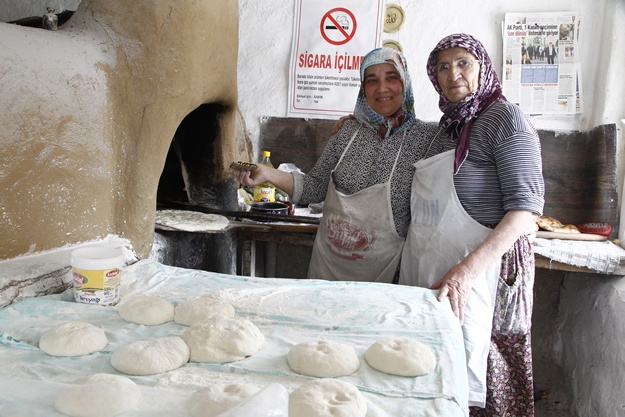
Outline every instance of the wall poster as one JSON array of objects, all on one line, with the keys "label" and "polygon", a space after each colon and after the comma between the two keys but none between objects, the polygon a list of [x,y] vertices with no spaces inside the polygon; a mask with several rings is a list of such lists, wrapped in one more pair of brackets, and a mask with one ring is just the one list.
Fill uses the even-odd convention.
[{"label": "wall poster", "polygon": [[327,118],[331,119],[353,113],[360,84],[360,63],[365,54],[379,46],[382,11],[382,1],[330,0],[296,0],[293,39],[289,71],[288,106],[287,116],[294,117]]}]

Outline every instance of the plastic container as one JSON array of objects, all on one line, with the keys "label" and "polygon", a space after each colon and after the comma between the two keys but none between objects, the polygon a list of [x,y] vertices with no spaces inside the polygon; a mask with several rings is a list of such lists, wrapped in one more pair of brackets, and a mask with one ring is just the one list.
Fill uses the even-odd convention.
[{"label": "plastic container", "polygon": [[74,298],[76,302],[106,306],[118,304],[119,299],[119,288],[121,280],[122,268],[125,262],[125,258],[121,249],[95,246],[72,250],[70,263],[73,275]]}]

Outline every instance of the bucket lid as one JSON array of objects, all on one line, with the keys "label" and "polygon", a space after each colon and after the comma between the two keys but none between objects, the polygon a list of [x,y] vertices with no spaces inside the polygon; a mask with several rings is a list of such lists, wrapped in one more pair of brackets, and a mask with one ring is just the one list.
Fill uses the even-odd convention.
[{"label": "bucket lid", "polygon": [[113,248],[96,246],[77,249],[71,252],[70,265],[82,269],[96,270],[114,268],[121,268],[125,262],[125,258],[123,252],[117,248]]}]

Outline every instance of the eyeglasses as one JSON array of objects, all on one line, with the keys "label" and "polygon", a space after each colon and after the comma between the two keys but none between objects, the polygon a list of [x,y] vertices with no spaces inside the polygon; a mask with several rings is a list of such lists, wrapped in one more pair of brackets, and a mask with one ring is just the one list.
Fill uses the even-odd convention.
[{"label": "eyeglasses", "polygon": [[461,71],[465,71],[469,69],[474,63],[480,63],[480,60],[465,59],[461,59],[452,64],[448,63],[441,63],[434,66],[434,72],[439,75],[443,74],[447,74],[451,70],[452,66],[457,68]]}]

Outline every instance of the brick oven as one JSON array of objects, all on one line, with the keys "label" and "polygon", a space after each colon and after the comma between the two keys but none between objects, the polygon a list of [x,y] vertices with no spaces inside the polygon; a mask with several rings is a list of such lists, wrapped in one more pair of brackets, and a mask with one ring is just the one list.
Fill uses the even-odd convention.
[{"label": "brick oven", "polygon": [[233,186],[228,165],[232,160],[249,158],[239,154],[235,130],[237,103],[238,1],[207,0],[199,2],[194,0],[83,0],[73,16],[55,32],[0,22],[0,126],[0,149],[3,156],[0,162],[0,236],[0,261],[101,240],[113,235],[125,240],[138,258],[148,257],[152,248],[157,201],[181,200],[228,209],[233,209],[235,195],[228,192]]}]

